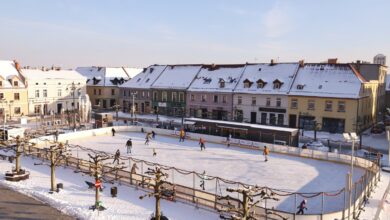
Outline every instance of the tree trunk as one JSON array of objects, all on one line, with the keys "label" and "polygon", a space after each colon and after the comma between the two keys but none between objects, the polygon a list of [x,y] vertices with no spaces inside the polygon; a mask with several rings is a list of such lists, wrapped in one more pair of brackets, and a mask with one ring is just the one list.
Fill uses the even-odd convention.
[{"label": "tree trunk", "polygon": [[246,193],[244,191],[243,196],[243,220],[245,220],[249,219],[249,212],[248,201],[248,197]]},{"label": "tree trunk", "polygon": [[156,214],[155,212],[155,220],[160,220],[161,216],[160,207],[160,196],[158,195],[156,195],[156,202],[155,206],[156,205],[155,210]]},{"label": "tree trunk", "polygon": [[16,153],[16,160],[15,169],[16,173],[19,173],[20,171],[20,159],[21,153],[17,152]]},{"label": "tree trunk", "polygon": [[55,166],[53,163],[51,166],[51,191],[55,191],[56,190],[56,186],[54,185],[56,185],[55,174]]}]

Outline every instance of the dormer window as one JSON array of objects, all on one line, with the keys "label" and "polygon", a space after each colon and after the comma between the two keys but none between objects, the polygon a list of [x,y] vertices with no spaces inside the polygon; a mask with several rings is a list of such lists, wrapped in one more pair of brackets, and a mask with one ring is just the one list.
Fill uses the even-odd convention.
[{"label": "dormer window", "polygon": [[244,83],[244,88],[250,88],[253,83],[254,82],[249,81],[251,80],[246,79],[242,82]]},{"label": "dormer window", "polygon": [[0,87],[4,86],[3,85],[3,81],[0,81]]},{"label": "dormer window", "polygon": [[140,78],[138,78],[137,81],[138,82],[142,79]]},{"label": "dormer window", "polygon": [[13,84],[15,87],[18,87],[19,83],[18,85],[18,81],[14,81]]},{"label": "dormer window", "polygon": [[210,84],[212,80],[211,78],[203,78],[204,82],[202,83],[206,84]]},{"label": "dormer window", "polygon": [[298,83],[297,88],[298,90],[302,90],[303,89],[305,85],[299,84]]},{"label": "dormer window", "polygon": [[145,82],[147,82],[145,83],[149,82],[150,79],[148,78]]},{"label": "dormer window", "polygon": [[264,88],[264,87],[267,83],[260,79],[256,82],[257,84],[257,88]]},{"label": "dormer window", "polygon": [[274,84],[273,89],[280,89],[283,84],[284,83],[279,80],[277,78],[275,81],[274,79],[273,86]]},{"label": "dormer window", "polygon": [[225,86],[225,81],[222,79],[219,80],[220,88],[224,88]]}]

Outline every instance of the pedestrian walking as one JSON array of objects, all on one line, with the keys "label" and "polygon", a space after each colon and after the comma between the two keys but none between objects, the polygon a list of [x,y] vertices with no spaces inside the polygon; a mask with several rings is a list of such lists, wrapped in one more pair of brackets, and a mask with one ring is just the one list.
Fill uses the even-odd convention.
[{"label": "pedestrian walking", "polygon": [[153,131],[152,132],[152,139],[156,139],[155,138],[156,133]]},{"label": "pedestrian walking", "polygon": [[202,189],[203,190],[205,190],[205,180],[209,179],[208,178],[205,169],[201,175],[201,179],[200,186]]},{"label": "pedestrian walking", "polygon": [[179,133],[179,142],[184,142],[185,138],[185,132],[183,128],[182,128]]},{"label": "pedestrian walking", "polygon": [[147,133],[145,139],[145,145],[149,145],[150,140],[150,136],[149,133]]},{"label": "pedestrian walking", "polygon": [[115,152],[113,164],[114,164],[116,161],[118,165],[119,163],[120,151],[121,150],[117,149],[116,154]]},{"label": "pedestrian walking", "polygon": [[264,145],[263,153],[265,161],[266,163],[268,160],[269,150],[266,145],[265,147]]},{"label": "pedestrian walking", "polygon": [[112,136],[115,136],[116,131],[113,127],[111,130],[112,134]]},{"label": "pedestrian walking", "polygon": [[298,212],[296,213],[297,215],[301,214],[303,215],[304,213],[305,208],[307,211],[306,203],[307,205],[307,201],[305,198],[299,205],[297,208],[298,208]]},{"label": "pedestrian walking", "polygon": [[132,142],[131,138],[129,138],[126,143],[127,153],[127,154],[131,154],[132,146]]},{"label": "pedestrian walking", "polygon": [[205,140],[202,138],[199,139],[199,143],[201,150],[201,151],[206,149],[205,144]]},{"label": "pedestrian walking", "polygon": [[153,149],[153,156],[154,158],[157,154],[155,148],[153,147],[152,151]]},{"label": "pedestrian walking", "polygon": [[57,129],[54,134],[55,142],[58,142],[59,132]]},{"label": "pedestrian walking", "polygon": [[231,134],[229,134],[229,136],[227,138],[227,147],[230,147]]}]

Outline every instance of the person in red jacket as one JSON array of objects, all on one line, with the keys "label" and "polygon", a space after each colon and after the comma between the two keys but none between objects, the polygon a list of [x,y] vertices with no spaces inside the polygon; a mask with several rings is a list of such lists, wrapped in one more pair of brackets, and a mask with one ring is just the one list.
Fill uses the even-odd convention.
[{"label": "person in red jacket", "polygon": [[201,150],[201,151],[206,149],[205,144],[205,140],[202,138],[199,139],[199,143]]}]

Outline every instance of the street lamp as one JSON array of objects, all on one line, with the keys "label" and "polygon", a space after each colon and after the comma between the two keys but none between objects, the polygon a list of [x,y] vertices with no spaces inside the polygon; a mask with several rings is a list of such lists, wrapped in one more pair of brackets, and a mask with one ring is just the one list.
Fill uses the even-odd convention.
[{"label": "street lamp", "polygon": [[120,105],[116,104],[115,105],[111,107],[115,110],[116,114],[116,121],[118,121],[118,112],[121,107]]},{"label": "street lamp", "polygon": [[185,111],[185,107],[182,107],[182,116],[181,125],[183,129],[184,127],[184,121]]},{"label": "street lamp", "polygon": [[75,106],[76,108],[75,97],[75,93],[76,89],[80,89],[80,88],[76,86],[75,82],[73,82],[67,86],[66,89],[66,90],[70,90],[72,92],[73,102],[73,121],[74,119],[73,128],[75,132],[76,129],[76,111]]},{"label": "street lamp", "polygon": [[131,92],[132,98],[132,106],[131,104],[132,110],[132,124],[134,125],[135,110],[135,97],[137,94],[137,92]]},{"label": "street lamp", "polygon": [[[354,148],[355,142],[359,142],[359,138],[355,132],[350,132],[352,133],[343,133],[343,136],[346,141],[352,143],[351,163],[350,173],[348,174],[347,175],[347,187],[349,191],[349,200],[348,215],[348,219],[351,219],[351,213],[352,197],[352,192],[353,172],[354,152]],[[355,214],[356,213],[353,213],[353,217]],[[354,217],[352,218],[353,220],[354,218]]]},{"label": "street lamp", "polygon": [[[6,120],[5,108],[2,108],[3,112],[2,110],[3,118],[3,138],[4,142],[6,140],[5,136],[5,132]],[[1,99],[0,102],[1,103],[6,105],[7,104],[7,100],[3,99]]]}]

